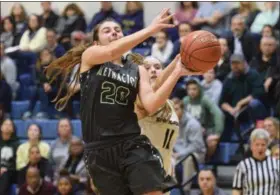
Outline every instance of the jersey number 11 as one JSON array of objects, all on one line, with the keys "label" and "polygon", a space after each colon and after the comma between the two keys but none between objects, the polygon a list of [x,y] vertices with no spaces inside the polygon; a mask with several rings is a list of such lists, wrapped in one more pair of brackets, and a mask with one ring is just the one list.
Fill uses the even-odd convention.
[{"label": "jersey number 11", "polygon": [[164,140],[163,145],[162,147],[166,149],[169,149],[171,140],[174,134],[174,130],[167,129],[166,131]]}]

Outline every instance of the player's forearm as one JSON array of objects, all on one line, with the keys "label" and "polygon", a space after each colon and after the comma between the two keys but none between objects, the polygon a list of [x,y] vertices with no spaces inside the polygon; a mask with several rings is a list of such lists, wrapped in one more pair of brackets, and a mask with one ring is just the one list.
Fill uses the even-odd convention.
[{"label": "player's forearm", "polygon": [[175,68],[176,66],[176,62],[174,59],[162,72],[158,78],[157,78],[154,86],[153,87],[154,91],[155,91],[160,87],[161,87],[165,80],[166,81],[167,79],[171,74]]},{"label": "player's forearm", "polygon": [[174,70],[173,72],[162,85],[162,86],[158,88],[159,89],[152,94],[151,94],[149,98],[150,100],[145,107],[147,108],[145,108],[149,113],[153,113],[157,111],[162,105],[166,103],[166,101],[169,97],[173,89],[181,75],[180,72],[181,71]]},{"label": "player's forearm", "polygon": [[153,35],[153,31],[152,27],[149,26],[149,27],[143,29],[137,32],[130,35],[124,37],[109,44],[108,47],[111,48],[112,53],[113,57],[115,57],[117,58],[133,48],[139,44],[144,41],[148,38]]}]

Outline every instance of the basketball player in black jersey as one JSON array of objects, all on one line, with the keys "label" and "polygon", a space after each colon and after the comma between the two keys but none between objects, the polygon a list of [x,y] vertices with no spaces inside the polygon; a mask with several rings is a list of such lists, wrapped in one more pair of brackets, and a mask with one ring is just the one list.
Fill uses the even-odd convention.
[{"label": "basketball player in black jersey", "polygon": [[[76,64],[80,64],[80,75],[76,74],[74,82],[80,79],[81,91],[81,119],[82,123],[83,139],[86,144],[85,151],[85,163],[95,185],[101,195],[140,195],[144,194],[149,195],[161,195],[163,189],[167,187],[164,182],[165,175],[161,159],[157,151],[150,143],[149,139],[145,136],[140,134],[140,129],[134,109],[134,105],[137,94],[145,110],[149,113],[153,113],[159,109],[165,103],[177,81],[183,75],[192,75],[193,73],[186,70],[181,63],[177,63],[176,67],[173,72],[155,93],[149,83],[149,77],[144,67],[135,65],[128,60],[123,60],[122,55],[146,39],[164,28],[175,27],[171,24],[166,24],[172,16],[168,16],[169,9],[164,9],[147,28],[128,36],[124,37],[122,30],[119,24],[111,20],[107,20],[100,23],[94,30],[93,41],[94,45],[81,46],[70,50],[67,54],[53,62],[47,69],[47,75],[55,78],[58,74],[66,78]],[[56,99],[58,108],[63,108],[74,92],[69,90],[64,98],[60,98],[63,91],[61,87]],[[66,82],[64,78],[62,85]]]}]

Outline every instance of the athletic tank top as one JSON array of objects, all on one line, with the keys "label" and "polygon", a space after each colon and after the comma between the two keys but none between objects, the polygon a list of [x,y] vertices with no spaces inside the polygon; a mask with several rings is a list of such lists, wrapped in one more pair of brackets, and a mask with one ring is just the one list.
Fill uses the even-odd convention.
[{"label": "athletic tank top", "polygon": [[134,111],[134,103],[138,93],[139,69],[137,65],[127,62],[126,62],[124,66],[115,65],[109,61],[101,65],[97,65],[85,72],[81,73],[80,77],[81,89],[81,109],[80,107],[83,138],[86,144],[93,142],[109,140],[111,138],[123,138],[127,135],[128,136],[135,134],[140,134],[140,128],[138,124],[137,117]]},{"label": "athletic tank top", "polygon": [[140,120],[139,123],[140,126],[142,131],[142,134],[146,135],[150,140],[153,145],[158,149],[163,159],[164,167],[166,171],[168,174],[172,174],[172,167],[171,160],[172,150],[175,143],[178,135],[179,133],[179,120],[171,102],[168,100],[167,102],[171,108],[172,112],[171,116],[169,120],[164,119],[166,118],[161,118],[161,112],[160,112],[155,115],[146,117]]}]

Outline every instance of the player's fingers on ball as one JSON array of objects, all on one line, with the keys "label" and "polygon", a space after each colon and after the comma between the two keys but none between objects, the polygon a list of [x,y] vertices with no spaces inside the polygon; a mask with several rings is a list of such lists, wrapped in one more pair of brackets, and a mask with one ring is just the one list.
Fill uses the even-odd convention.
[{"label": "player's fingers on ball", "polygon": [[174,28],[176,26],[173,24],[164,24],[164,26],[162,27],[167,28]]},{"label": "player's fingers on ball", "polygon": [[175,13],[171,14],[167,16],[162,19],[163,22],[169,22],[169,20],[173,18],[175,14],[173,14]]},{"label": "player's fingers on ball", "polygon": [[170,10],[170,8],[165,8],[164,13],[165,14],[167,14]]},{"label": "player's fingers on ball", "polygon": [[160,14],[158,15],[163,16],[167,9],[168,8],[164,8],[160,13]]}]

